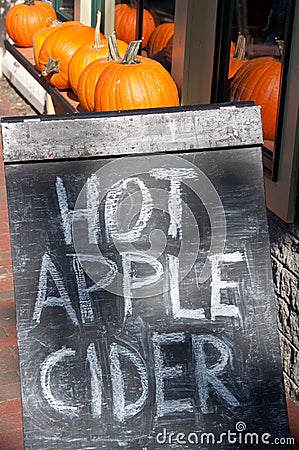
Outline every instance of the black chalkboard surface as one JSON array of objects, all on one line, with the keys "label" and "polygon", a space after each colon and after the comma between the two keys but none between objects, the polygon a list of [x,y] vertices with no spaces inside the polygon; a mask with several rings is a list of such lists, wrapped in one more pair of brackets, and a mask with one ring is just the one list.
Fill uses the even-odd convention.
[{"label": "black chalkboard surface", "polygon": [[106,450],[128,449],[145,450],[170,449],[218,449],[287,448],[288,431],[273,291],[262,170],[260,109],[250,104],[163,110],[101,115],[7,119],[2,121],[12,251],[21,375],[25,449]]}]

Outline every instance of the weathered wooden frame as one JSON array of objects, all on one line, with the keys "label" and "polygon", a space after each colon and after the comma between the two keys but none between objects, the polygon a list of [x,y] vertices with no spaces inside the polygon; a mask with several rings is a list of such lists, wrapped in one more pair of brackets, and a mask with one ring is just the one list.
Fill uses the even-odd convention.
[{"label": "weathered wooden frame", "polygon": [[[2,129],[4,153],[4,161],[9,162],[52,159],[86,158],[96,156],[122,155],[143,153],[166,152],[174,152],[195,149],[221,148],[239,146],[260,146],[263,142],[261,127],[261,108],[250,103],[245,103],[216,105],[179,107],[165,109],[137,110],[129,112],[95,113],[89,114],[54,116],[42,116],[27,118],[16,118],[2,119]],[[139,134],[138,142],[131,131],[132,126]],[[29,138],[31,142],[30,147],[26,147]],[[93,142],[88,147],[85,142]],[[75,128],[68,125],[76,123]]]},{"label": "weathered wooden frame", "polygon": [[[16,298],[21,369],[25,449],[53,448],[59,442],[65,449],[84,448],[107,450],[123,447],[125,441],[128,448],[150,450],[156,448],[163,424],[182,438],[187,424],[189,432],[198,431],[189,427],[212,426],[215,430],[199,429],[204,433],[211,431],[217,439],[219,430],[243,433],[247,426],[250,437],[269,437],[269,431],[287,439],[288,432],[275,311],[263,186],[262,155],[262,133],[260,108],[248,103],[220,105],[77,115],[5,118],[1,121],[7,186]],[[176,315],[176,306],[165,308],[164,290],[155,307],[144,301],[141,311],[145,318],[124,316],[119,322],[99,325],[94,319],[84,321],[80,315],[73,322],[59,310],[61,328],[53,328],[53,317],[40,320],[43,309],[42,303],[36,323],[33,312],[41,289],[46,294],[48,272],[52,270],[55,278],[62,269],[67,286],[72,284],[74,276],[67,259],[80,255],[74,243],[63,239],[64,220],[61,208],[67,208],[67,216],[76,217],[64,196],[57,205],[58,190],[52,186],[65,177],[73,204],[81,185],[97,168],[102,171],[101,189],[115,187],[114,179],[126,178],[131,169],[148,177],[148,167],[182,170],[178,159],[194,166],[217,182],[227,210],[210,196],[207,203],[192,192],[192,185],[188,185],[183,194],[196,213],[196,225],[212,223],[210,212],[204,216],[204,209],[212,208],[215,215],[213,224],[218,231],[228,223],[226,235],[221,233],[227,252],[212,255],[234,265],[233,280],[240,276],[242,294],[239,299],[239,309],[232,303],[226,316],[221,309],[212,316]],[[147,347],[149,343],[159,346],[185,343],[184,338],[200,353],[205,342],[212,347],[215,367],[223,365],[224,382],[231,387],[232,382],[236,399],[222,383],[215,382],[213,370],[205,369],[215,383],[216,398],[214,406],[201,399],[200,380],[185,383],[197,402],[193,412],[191,403],[174,400],[174,405],[184,405],[183,410],[155,411],[157,401],[163,406],[163,378],[181,374],[162,362],[162,350],[148,350],[143,360],[148,366],[152,392],[157,369],[160,378],[156,385],[156,394],[147,394],[150,398],[137,413],[136,423],[126,422],[124,403],[101,421],[100,401],[95,394],[97,410],[92,409],[94,391],[100,392],[100,377],[98,367],[103,348],[108,351],[104,370],[114,349],[113,363],[120,366],[118,348],[135,363],[134,354],[126,351],[125,343],[131,350],[140,340]],[[86,387],[90,395],[81,420],[76,408],[74,417],[60,416],[60,408],[73,408],[64,401],[53,406],[41,392],[51,392],[51,371],[62,353],[71,364],[69,372],[75,369],[82,374],[82,385],[93,370],[93,389]],[[197,283],[198,292],[190,300],[201,298],[202,285],[198,286],[196,272],[181,288],[192,290]],[[195,357],[183,361],[194,378],[203,359]],[[158,174],[151,191],[158,197],[164,187]],[[205,176],[195,184],[210,194],[217,185],[200,183],[209,177]],[[111,242],[101,241],[101,245],[118,259],[122,252],[112,248]],[[74,308],[78,311],[79,281],[77,277],[78,289],[70,289]],[[79,202],[77,219],[85,221],[86,201],[85,196],[82,206]],[[112,162],[120,165],[115,173],[105,168]],[[176,362],[183,353],[180,348],[172,353]],[[119,312],[118,299],[126,296],[122,293],[112,298]],[[155,230],[163,227],[160,216],[154,222]],[[44,308],[60,306],[54,298]],[[70,387],[62,376],[62,393]],[[51,261],[58,266],[43,266],[39,261]],[[180,238],[171,240],[169,248],[180,244]],[[230,348],[234,353],[234,365],[230,360]],[[175,442],[166,446],[170,449],[178,448]],[[231,449],[231,442],[225,442],[223,448]],[[188,387],[199,385],[198,393]],[[189,313],[197,310],[193,308],[181,309]],[[106,222],[100,230],[105,237]],[[227,213],[227,220],[222,216],[221,208]],[[187,414],[181,423],[180,412]],[[116,366],[118,381],[122,375]],[[190,411],[197,418],[190,421]],[[244,398],[241,381],[245,381]],[[106,378],[113,372],[111,365]],[[201,242],[209,243],[209,236]],[[109,405],[114,405],[112,394]],[[172,394],[178,390],[173,386]]]}]

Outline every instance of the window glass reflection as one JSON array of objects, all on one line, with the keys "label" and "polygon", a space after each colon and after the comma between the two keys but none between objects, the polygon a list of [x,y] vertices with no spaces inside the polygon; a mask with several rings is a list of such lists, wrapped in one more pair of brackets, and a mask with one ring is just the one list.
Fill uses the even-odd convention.
[{"label": "window glass reflection", "polygon": [[74,19],[74,0],[58,0],[56,3],[56,10],[59,16],[63,19],[69,20]]},{"label": "window glass reflection", "polygon": [[288,0],[266,0],[262,2],[256,1],[237,0],[235,8],[235,18],[232,36],[232,49],[229,65],[229,101],[243,101],[252,100],[262,107],[262,117],[265,145],[273,151],[276,137],[277,123],[280,99],[280,91],[282,72],[286,18]]},{"label": "window glass reflection", "polygon": [[[143,39],[142,50],[142,54],[158,61],[170,72],[171,68],[172,54],[172,47],[174,31],[175,0],[145,0],[143,3],[144,12],[143,10],[142,33]],[[115,29],[117,37],[127,42],[136,39],[137,31],[136,16],[137,4],[137,0],[126,0],[122,1],[116,0],[115,17]]]}]

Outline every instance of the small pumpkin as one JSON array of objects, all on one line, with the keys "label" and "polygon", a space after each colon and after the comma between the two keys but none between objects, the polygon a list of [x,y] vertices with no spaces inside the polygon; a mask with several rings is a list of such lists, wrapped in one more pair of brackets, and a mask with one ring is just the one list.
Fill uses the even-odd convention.
[{"label": "small pumpkin", "polygon": [[83,70],[78,80],[77,93],[81,106],[88,112],[94,111],[95,107],[95,90],[97,82],[104,69],[110,65],[115,63],[116,61],[120,61],[121,57],[118,50],[118,42],[115,37],[115,33],[114,33],[108,37],[109,56],[104,58],[102,57],[95,60],[88,64]]},{"label": "small pumpkin", "polygon": [[[78,81],[81,74],[84,68],[91,62],[99,58],[103,58],[107,59],[108,49],[108,41],[100,31],[100,27],[101,15],[100,10],[97,15],[97,22],[95,32],[94,41],[86,44],[81,47],[75,52],[70,61],[69,66],[69,80],[72,90],[77,94]],[[118,40],[118,49],[122,57],[125,54],[128,44],[123,41]]]},{"label": "small pumpkin", "polygon": [[92,42],[94,34],[94,28],[88,26],[82,25],[74,25],[59,27],[46,38],[41,48],[39,55],[38,64],[42,71],[42,75],[46,77],[50,84],[60,89],[70,89],[70,85],[68,71],[70,59],[79,48],[86,43]]},{"label": "small pumpkin", "polygon": [[179,100],[178,91],[174,81],[169,73],[161,64],[154,60],[146,57],[137,57],[140,41],[134,41],[129,44],[128,49],[122,61],[105,68],[98,80],[95,91],[95,111],[127,110],[143,108],[155,108],[173,106],[179,106]]},{"label": "small pumpkin", "polygon": [[270,56],[265,56],[251,59],[244,63],[239,69],[231,81],[229,96],[229,101],[254,101],[256,105],[260,105],[262,109],[262,121],[264,138],[268,140],[274,140],[275,138],[278,109],[279,95],[281,74],[282,66],[281,62]]},{"label": "small pumpkin", "polygon": [[147,44],[147,57],[155,59],[161,52],[165,52],[165,49],[169,41],[174,35],[174,23],[168,22],[170,23],[163,23],[159,25],[155,28],[151,34]]},{"label": "small pumpkin", "polygon": [[57,17],[55,10],[47,3],[37,0],[25,0],[24,3],[15,4],[8,10],[5,21],[6,29],[8,35],[13,41],[17,45],[21,47],[31,47],[33,44],[33,35],[40,29],[46,27],[51,23],[51,19],[56,19]]},{"label": "small pumpkin", "polygon": [[[116,34],[117,38],[126,42],[129,43],[135,39],[136,39],[137,13],[136,0],[135,2],[132,0],[129,5],[124,3],[119,4],[115,6],[114,21],[114,27]],[[143,34],[142,47],[143,48],[147,47],[148,40],[156,25],[153,16],[147,9],[143,9],[142,34]]]}]

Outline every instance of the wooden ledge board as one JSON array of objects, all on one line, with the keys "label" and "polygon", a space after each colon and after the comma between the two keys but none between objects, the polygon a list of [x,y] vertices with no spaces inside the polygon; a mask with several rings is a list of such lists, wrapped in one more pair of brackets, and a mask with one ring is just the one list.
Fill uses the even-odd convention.
[{"label": "wooden ledge board", "polygon": [[[11,162],[56,159],[89,158],[100,156],[141,154],[163,152],[175,152],[196,149],[225,148],[253,146],[261,146],[263,142],[260,107],[255,106],[251,103],[239,104],[204,105],[185,107],[178,107],[128,111],[120,111],[104,113],[90,113],[86,114],[43,116],[27,118],[10,118],[2,119],[2,128],[4,155],[5,162]],[[28,146],[28,136],[30,136],[30,146]],[[138,139],[136,139],[136,130],[138,130]]]},{"label": "wooden ledge board", "polygon": [[35,78],[50,95],[52,99],[54,104],[57,104],[62,113],[74,113],[79,112],[79,102],[76,96],[73,91],[69,90],[62,91],[53,86],[51,86],[45,78],[41,76],[40,72],[37,70],[35,66],[32,47],[28,48],[24,48],[18,47],[12,44],[7,40],[5,40],[4,43],[6,50],[11,53],[22,66]]}]

